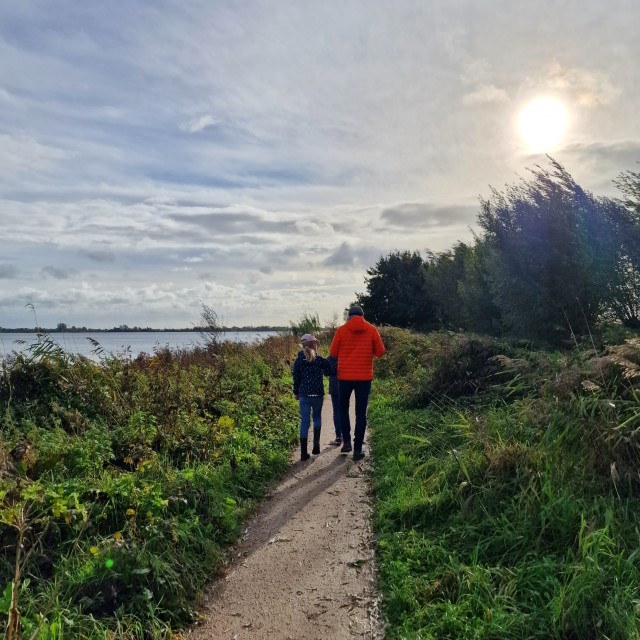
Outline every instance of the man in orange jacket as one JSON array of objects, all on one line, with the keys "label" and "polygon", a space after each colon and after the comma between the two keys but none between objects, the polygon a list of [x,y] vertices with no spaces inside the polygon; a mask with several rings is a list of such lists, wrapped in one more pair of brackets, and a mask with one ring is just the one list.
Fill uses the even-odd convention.
[{"label": "man in orange jacket", "polygon": [[347,322],[337,329],[330,348],[330,355],[338,359],[337,375],[339,387],[340,407],[340,415],[343,438],[341,452],[346,453],[352,451],[349,409],[351,393],[355,391],[355,406],[356,420],[353,447],[353,459],[357,461],[364,458],[362,446],[366,429],[367,407],[373,376],[373,357],[380,357],[386,352],[378,331],[373,325],[365,321],[362,307],[354,306],[349,309]]}]

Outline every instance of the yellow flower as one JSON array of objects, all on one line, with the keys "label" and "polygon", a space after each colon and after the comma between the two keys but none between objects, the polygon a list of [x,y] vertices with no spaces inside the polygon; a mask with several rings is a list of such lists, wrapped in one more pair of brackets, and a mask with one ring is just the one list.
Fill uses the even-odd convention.
[{"label": "yellow flower", "polygon": [[115,535],[113,536],[116,541],[120,541],[122,538],[122,533],[119,531],[113,534]]},{"label": "yellow flower", "polygon": [[134,509],[130,508],[128,510],[127,508],[126,515],[129,516],[135,516],[136,513]]},{"label": "yellow flower", "polygon": [[91,555],[96,555],[100,552],[99,551],[98,547],[94,546],[93,546],[89,548]]}]

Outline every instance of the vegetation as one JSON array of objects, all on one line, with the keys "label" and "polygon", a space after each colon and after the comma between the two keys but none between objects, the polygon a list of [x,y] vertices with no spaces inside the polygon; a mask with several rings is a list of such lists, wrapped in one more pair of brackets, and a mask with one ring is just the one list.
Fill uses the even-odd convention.
[{"label": "vegetation", "polygon": [[382,332],[389,351],[378,367],[378,388],[370,408],[379,571],[388,640],[418,638],[582,639],[595,638],[626,639],[639,637],[640,624],[636,606],[640,598],[640,492],[638,428],[640,424],[640,341],[613,334],[568,352],[531,351],[494,338],[439,332],[423,335],[390,328]]},{"label": "vegetation", "polygon": [[[380,387],[369,408],[374,455],[375,523],[388,638],[499,638],[618,639],[639,637],[640,567],[640,342],[625,332],[640,325],[640,173],[627,172],[617,180],[623,199],[598,198],[583,190],[560,165],[551,160],[550,170],[534,169],[531,178],[481,201],[480,231],[472,245],[461,243],[442,253],[395,251],[368,270],[367,291],[356,298],[372,322],[410,327],[462,329],[471,333],[436,331],[424,336],[398,327],[383,330],[388,353],[377,366]],[[324,331],[317,314],[305,313],[286,333],[254,347],[222,342],[219,316],[206,306],[200,328],[205,346],[186,352],[163,349],[134,359],[104,354],[95,342],[97,363],[65,353],[47,334],[26,352],[0,364],[0,631],[12,639],[169,637],[194,618],[194,601],[266,485],[284,470],[297,432],[297,411],[288,389],[288,363],[301,334],[316,333],[329,342],[338,318]],[[534,351],[531,344],[568,345],[572,351]],[[594,338],[609,323],[609,336]]]},{"label": "vegetation", "polygon": [[215,322],[202,327],[210,335],[206,347],[187,352],[165,350],[131,359],[103,355],[96,342],[97,363],[65,353],[46,335],[29,351],[1,364],[0,399],[0,630],[9,638],[132,638],[167,637],[194,618],[194,603],[205,582],[222,560],[222,550],[238,533],[241,522],[264,491],[265,486],[287,467],[290,447],[297,437],[296,407],[289,390],[287,361],[294,346],[292,337],[279,336],[253,347],[218,341]]},{"label": "vegetation", "polygon": [[290,331],[291,335],[298,339],[307,333],[317,335],[323,331],[323,327],[320,321],[319,314],[306,312],[295,322],[290,322]]},{"label": "vegetation", "polygon": [[597,197],[581,188],[561,165],[550,159],[550,169],[532,169],[530,179],[509,187],[503,192],[493,191],[489,198],[481,200],[478,220],[480,231],[472,246],[459,242],[452,250],[439,253],[427,252],[425,259],[418,252],[396,251],[380,258],[376,265],[368,270],[367,289],[356,301],[366,309],[368,318],[380,324],[423,329],[445,328],[460,329],[555,342],[588,333],[589,327],[614,320],[632,327],[640,327],[640,174],[631,172],[622,175],[616,183],[624,196],[621,200]]}]

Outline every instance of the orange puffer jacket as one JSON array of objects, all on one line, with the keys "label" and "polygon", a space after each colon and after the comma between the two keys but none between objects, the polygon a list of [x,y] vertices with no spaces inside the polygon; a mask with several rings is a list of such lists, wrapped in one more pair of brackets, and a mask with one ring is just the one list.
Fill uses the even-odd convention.
[{"label": "orange puffer jacket", "polygon": [[372,380],[374,376],[373,367],[373,357],[380,357],[386,352],[378,331],[373,325],[365,321],[362,316],[352,316],[346,323],[338,328],[331,344],[330,354],[338,359],[338,365],[337,376],[339,380],[356,380],[361,381]]}]

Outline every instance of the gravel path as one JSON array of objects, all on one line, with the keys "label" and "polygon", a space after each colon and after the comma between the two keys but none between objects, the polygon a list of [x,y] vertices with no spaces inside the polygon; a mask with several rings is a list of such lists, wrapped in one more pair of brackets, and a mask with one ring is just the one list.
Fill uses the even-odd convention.
[{"label": "gravel path", "polygon": [[378,639],[383,637],[378,615],[374,559],[370,521],[371,505],[367,460],[357,463],[329,443],[333,438],[330,396],[326,396],[323,411],[323,427],[320,454],[303,463],[296,449],[288,475],[269,495],[249,524],[242,539],[232,551],[225,576],[212,585],[202,608],[203,619],[189,634],[190,638],[202,640],[307,640]]}]

